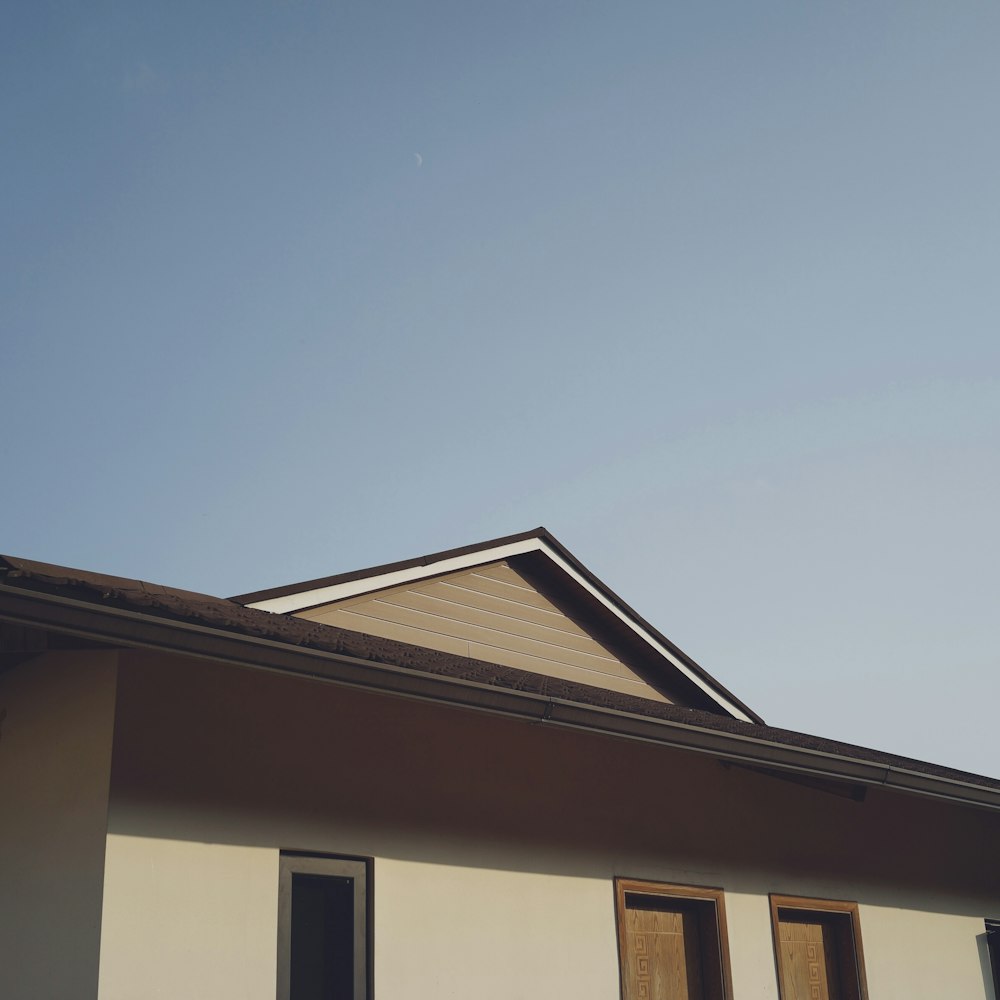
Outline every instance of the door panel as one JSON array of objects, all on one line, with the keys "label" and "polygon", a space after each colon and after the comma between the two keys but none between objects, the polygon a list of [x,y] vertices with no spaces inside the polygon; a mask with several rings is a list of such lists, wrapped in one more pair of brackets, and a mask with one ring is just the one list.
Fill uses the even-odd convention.
[{"label": "door panel", "polygon": [[781,1000],[867,1000],[867,993],[858,904],[847,900],[817,899],[771,894],[772,927]]},{"label": "door panel", "polygon": [[626,995],[637,1000],[704,1000],[701,965],[701,947],[698,915],[690,909],[653,909],[628,907],[625,912],[625,926],[628,960],[626,970]]},{"label": "door panel", "polygon": [[843,1000],[840,980],[835,959],[836,951],[833,929],[828,923],[816,921],[810,918],[797,919],[782,919],[779,924],[779,946],[784,954],[782,963],[784,995],[791,1000]]}]

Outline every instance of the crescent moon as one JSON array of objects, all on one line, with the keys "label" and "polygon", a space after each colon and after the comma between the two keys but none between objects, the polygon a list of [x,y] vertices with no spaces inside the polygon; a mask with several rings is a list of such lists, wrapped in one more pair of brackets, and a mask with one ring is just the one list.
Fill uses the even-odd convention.
[{"label": "crescent moon", "polygon": [[417,166],[419,169],[422,165],[423,161],[423,157],[418,152],[413,154]]}]

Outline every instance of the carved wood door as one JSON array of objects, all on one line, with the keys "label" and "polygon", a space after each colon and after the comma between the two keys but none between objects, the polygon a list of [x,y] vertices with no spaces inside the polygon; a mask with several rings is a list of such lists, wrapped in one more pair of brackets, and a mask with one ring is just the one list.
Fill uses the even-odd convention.
[{"label": "carved wood door", "polygon": [[846,1000],[842,987],[837,958],[838,953],[835,928],[828,922],[818,921],[813,917],[795,917],[782,918],[779,923],[779,947],[782,952],[782,995],[788,1000]]},{"label": "carved wood door", "polygon": [[704,1000],[699,922],[696,914],[689,909],[629,908],[624,912],[628,959],[626,970],[626,996],[640,1000]]}]

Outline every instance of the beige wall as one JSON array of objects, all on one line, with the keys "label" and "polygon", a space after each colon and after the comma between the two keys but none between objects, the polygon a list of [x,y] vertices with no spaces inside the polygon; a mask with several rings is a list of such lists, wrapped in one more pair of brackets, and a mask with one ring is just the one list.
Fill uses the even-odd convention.
[{"label": "beige wall", "polygon": [[[379,858],[375,865],[376,986],[379,997],[503,1000],[519,995],[555,998],[571,985],[578,1000],[602,1000],[618,990],[615,952],[607,946],[616,934],[609,887],[605,881],[473,868],[461,868]],[[272,850],[115,835],[109,837],[100,984],[100,1000],[226,1000],[274,1000],[276,968],[278,853]]]},{"label": "beige wall", "polygon": [[614,948],[615,926],[611,889],[606,880],[494,869],[458,867],[376,858],[375,987],[380,998],[436,997],[442,1000],[509,1000],[516,997],[571,997],[575,1000],[606,1000],[617,996],[618,970]]},{"label": "beige wall", "polygon": [[864,906],[861,912],[862,929],[865,936],[866,963],[871,997],[993,997],[985,991],[976,938],[984,936],[983,919],[949,914],[930,913],[886,906]]},{"label": "beige wall", "polygon": [[223,1000],[228,997],[244,1000],[274,1000],[276,964],[278,852],[259,848],[112,835],[108,837],[99,994],[101,1000]]},{"label": "beige wall", "polygon": [[299,617],[352,630],[545,675],[661,701],[668,700],[633,669],[537,589],[529,579],[505,561],[494,563],[297,612]]},{"label": "beige wall", "polygon": [[0,674],[0,713],[6,711],[0,737],[0,991],[4,1000],[83,1000],[97,996],[98,957],[116,672],[116,654],[51,652]]},{"label": "beige wall", "polygon": [[874,790],[863,804],[683,753],[228,668],[136,655],[123,658],[108,848],[100,1000],[155,996],[211,997],[215,1000],[274,996],[278,850],[284,848],[374,857],[375,988],[380,999],[617,997],[617,963],[611,878],[620,875],[725,888],[734,983],[737,1000],[777,1000],[767,893],[859,900],[871,997],[992,1000],[978,950],[984,916],[1000,915],[1000,876],[994,859],[1000,816]]}]

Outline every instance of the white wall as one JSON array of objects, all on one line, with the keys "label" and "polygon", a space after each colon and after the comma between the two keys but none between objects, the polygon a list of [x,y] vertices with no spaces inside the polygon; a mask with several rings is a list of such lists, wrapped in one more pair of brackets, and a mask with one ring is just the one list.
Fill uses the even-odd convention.
[{"label": "white wall", "polygon": [[[618,966],[614,908],[610,880],[433,864],[376,857],[374,867],[375,988],[377,997],[404,1000],[528,1000],[573,996],[574,1000],[603,1000],[618,997]],[[228,1000],[274,1000],[276,967],[278,851],[113,835],[108,844],[100,1000]],[[983,920],[974,917],[862,904],[860,918],[870,996],[914,1000],[993,1000],[976,950]],[[725,899],[735,995],[742,1000],[778,1000],[767,894],[728,891]]]},{"label": "white wall", "polygon": [[569,997],[579,1000],[606,1000],[617,996],[618,976],[612,891],[606,880],[491,869],[453,867],[376,858],[375,869],[375,985],[379,998],[435,997],[444,1000],[512,1000]]},{"label": "white wall", "polygon": [[0,712],[7,711],[0,730],[0,995],[5,1000],[85,1000],[96,997],[104,856],[115,695],[116,654],[52,652],[0,674]]},{"label": "white wall", "polygon": [[895,997],[992,998],[992,989],[985,991],[976,938],[984,934],[983,920],[975,917],[923,912],[892,907],[867,905],[861,907],[860,918],[864,942],[870,997]]},{"label": "white wall", "polygon": [[707,758],[260,674],[146,657],[123,658],[107,858],[100,1000],[170,997],[252,1000],[274,997],[279,849],[373,857],[375,988],[379,1000],[617,998],[618,972],[612,880],[615,875],[724,888],[736,1000],[778,1000],[767,893],[858,900],[871,1000],[993,1000],[977,950],[984,916],[1000,916],[1000,875],[993,852],[1000,839],[1000,816],[877,791],[860,803],[739,769],[727,769]]},{"label": "white wall", "polygon": [[229,997],[245,1000],[275,1000],[278,853],[271,850],[149,838],[138,838],[111,834],[108,839],[105,879],[105,905],[102,935],[99,997],[103,1000],[218,1000]]},{"label": "white wall", "polygon": [[[603,1000],[617,991],[617,962],[613,948],[615,928],[610,889],[605,881],[375,859],[375,984],[379,997],[496,1000],[561,996],[570,988],[576,1000]],[[108,844],[99,1000],[274,1000],[276,968],[278,851],[111,835]]]}]

